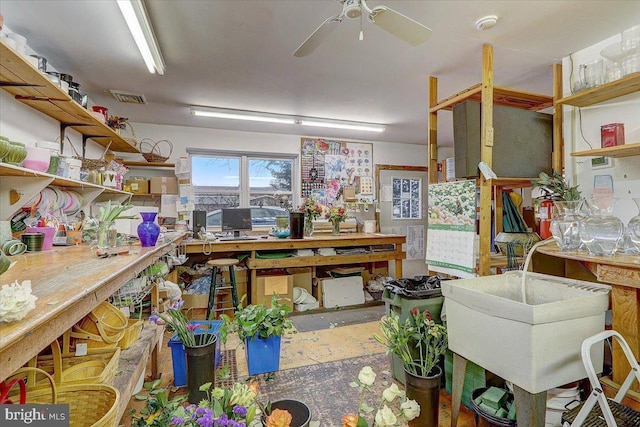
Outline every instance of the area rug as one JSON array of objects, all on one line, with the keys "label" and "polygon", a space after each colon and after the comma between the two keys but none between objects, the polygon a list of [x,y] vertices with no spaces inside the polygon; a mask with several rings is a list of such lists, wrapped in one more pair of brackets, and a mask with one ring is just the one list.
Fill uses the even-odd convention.
[{"label": "area rug", "polygon": [[379,320],[385,313],[385,304],[377,305],[359,308],[346,308],[335,310],[328,310],[312,314],[301,314],[289,317],[291,321],[299,332],[306,332],[313,331],[335,327],[364,323]]},{"label": "area rug", "polygon": [[347,414],[357,412],[360,396],[359,390],[348,385],[356,379],[362,367],[371,366],[377,375],[376,380],[372,389],[376,393],[367,395],[366,400],[369,405],[377,407],[382,391],[394,381],[390,372],[390,358],[384,354],[371,355],[279,371],[272,374],[262,374],[252,378],[259,381],[260,395],[272,401],[287,398],[293,398],[304,402],[310,407],[312,414],[312,420],[319,421],[321,427],[341,426],[341,416]]}]

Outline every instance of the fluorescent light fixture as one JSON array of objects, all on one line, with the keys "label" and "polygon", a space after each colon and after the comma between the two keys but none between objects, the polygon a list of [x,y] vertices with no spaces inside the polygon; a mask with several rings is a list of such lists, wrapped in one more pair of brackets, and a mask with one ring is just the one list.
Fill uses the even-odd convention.
[{"label": "fluorescent light fixture", "polygon": [[296,122],[295,118],[289,116],[241,110],[225,109],[219,108],[191,107],[191,115],[218,118],[240,120],[264,122],[287,124],[295,124]]},{"label": "fluorescent light fixture", "polygon": [[320,118],[306,117],[241,110],[229,109],[210,107],[203,107],[191,106],[191,114],[197,116],[210,117],[228,119],[278,123],[283,124],[295,124],[305,126],[364,131],[375,132],[381,132],[386,129],[386,125],[371,123],[337,120]]},{"label": "fluorescent light fixture", "polygon": [[117,3],[123,15],[131,33],[141,54],[150,73],[157,73],[164,76],[165,65],[156,39],[143,2],[142,0],[117,0]]}]

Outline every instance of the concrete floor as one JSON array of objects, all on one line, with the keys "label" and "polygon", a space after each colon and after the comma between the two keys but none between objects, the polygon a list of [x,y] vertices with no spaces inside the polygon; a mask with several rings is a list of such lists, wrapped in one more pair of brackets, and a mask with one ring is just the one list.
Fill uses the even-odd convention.
[{"label": "concrete floor", "polygon": [[[310,381],[316,381],[311,378],[305,378],[305,371],[316,372],[325,364],[328,369],[324,376],[330,376],[329,387],[333,385],[337,389],[341,389],[347,394],[354,394],[348,385],[354,378],[346,378],[346,373],[339,362],[344,360],[346,366],[352,364],[360,366],[370,360],[383,360],[385,348],[373,338],[373,333],[380,333],[377,321],[358,324],[332,327],[315,331],[290,333],[283,337],[281,348],[280,371],[288,371],[283,377],[289,377],[287,392],[295,395],[295,389],[291,389],[291,384],[299,384],[301,393],[308,390]],[[230,336],[226,346],[227,351],[235,349],[237,377],[240,381],[246,379],[248,374],[244,351],[236,336]],[[166,335],[161,354],[162,384],[171,386],[173,382],[172,364],[170,351],[166,345]],[[450,426],[450,410],[451,404],[450,395],[442,388],[440,400],[439,426]],[[475,427],[473,413],[462,406],[458,427]],[[339,417],[334,417],[338,419],[321,420],[321,427],[341,426]],[[335,399],[337,394],[327,393],[316,393],[313,397],[318,405],[317,399]],[[141,402],[131,399],[129,408],[140,408]],[[266,384],[261,389],[265,392],[271,388],[277,396],[274,384]],[[120,425],[129,426],[129,420],[125,415]],[[179,393],[185,389],[174,390]],[[271,396],[263,396],[265,400]],[[387,366],[385,361],[381,366]],[[293,374],[294,381],[290,379]],[[357,408],[356,403],[353,412]]]}]

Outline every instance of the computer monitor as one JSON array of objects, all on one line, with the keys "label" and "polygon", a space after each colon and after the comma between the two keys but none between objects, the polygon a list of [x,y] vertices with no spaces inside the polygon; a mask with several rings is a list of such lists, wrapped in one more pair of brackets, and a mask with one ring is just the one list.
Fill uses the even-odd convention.
[{"label": "computer monitor", "polygon": [[228,232],[232,231],[235,237],[239,237],[241,229],[242,230],[252,231],[251,208],[229,208],[227,209],[222,209],[221,227],[223,232]]}]

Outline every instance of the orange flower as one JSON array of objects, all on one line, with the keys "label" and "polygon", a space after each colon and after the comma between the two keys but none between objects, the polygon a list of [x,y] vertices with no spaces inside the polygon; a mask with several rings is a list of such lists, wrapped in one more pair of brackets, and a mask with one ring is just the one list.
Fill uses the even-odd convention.
[{"label": "orange flower", "polygon": [[259,390],[257,381],[254,381],[248,384],[248,386],[249,390],[253,392],[256,396],[258,394]]},{"label": "orange flower", "polygon": [[358,422],[358,415],[354,414],[346,414],[348,415],[343,415],[341,420],[342,422],[342,427],[356,427]]},{"label": "orange flower", "polygon": [[279,409],[274,409],[269,416],[266,417],[266,427],[289,427],[292,421],[292,416],[288,411]]}]

